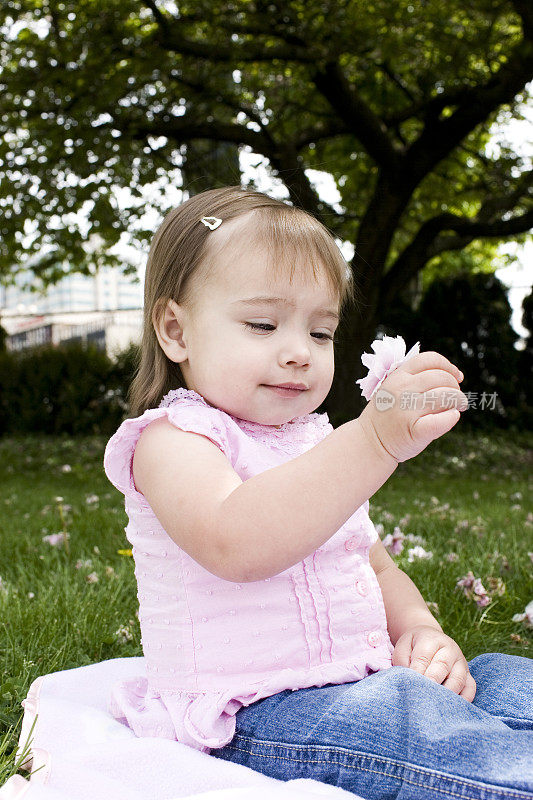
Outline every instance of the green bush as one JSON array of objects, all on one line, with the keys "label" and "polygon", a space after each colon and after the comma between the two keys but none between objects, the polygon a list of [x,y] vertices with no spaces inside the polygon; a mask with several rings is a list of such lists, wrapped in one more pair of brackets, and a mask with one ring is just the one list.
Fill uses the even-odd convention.
[{"label": "green bush", "polygon": [[[418,340],[422,350],[435,350],[446,356],[464,372],[465,379],[460,388],[469,396],[471,407],[461,420],[461,425],[480,430],[488,430],[497,428],[522,430],[531,428],[533,421],[532,390],[532,350],[530,342],[522,352],[514,347],[518,337],[511,324],[512,311],[507,296],[507,288],[491,273],[466,273],[452,277],[437,278],[427,289],[418,308],[414,311],[405,300],[387,310],[380,326],[381,332],[390,335],[402,334],[409,346]],[[529,301],[529,306],[524,305],[524,327],[532,324],[531,306],[533,301]],[[483,406],[482,397],[485,393],[485,400],[496,394],[494,409],[490,400]]]},{"label": "green bush", "polygon": [[113,434],[127,412],[126,393],[134,371],[137,348],[133,345],[112,361],[107,354],[93,345],[71,343],[58,346],[46,346],[22,352],[0,352],[0,433],[5,434],[39,432],[49,434]]}]

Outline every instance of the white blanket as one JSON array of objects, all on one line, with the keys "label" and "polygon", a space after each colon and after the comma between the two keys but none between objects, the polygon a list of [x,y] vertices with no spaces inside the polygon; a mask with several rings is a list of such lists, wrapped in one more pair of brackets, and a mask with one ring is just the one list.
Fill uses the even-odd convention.
[{"label": "white blanket", "polygon": [[25,767],[33,771],[29,781],[16,774],[0,788],[0,800],[143,800],[168,800],[194,796],[196,800],[318,800],[325,797],[334,800],[363,800],[352,793],[311,779],[297,779],[284,782],[266,776],[247,767],[213,757],[175,741],[151,738],[137,738],[130,729],[113,719],[106,709],[111,685],[117,681],[143,674],[145,661],[141,658],[111,659],[97,664],[45,675],[33,682],[24,704],[24,715],[19,744],[19,753],[29,738],[31,727],[35,723],[30,742],[31,756]]}]

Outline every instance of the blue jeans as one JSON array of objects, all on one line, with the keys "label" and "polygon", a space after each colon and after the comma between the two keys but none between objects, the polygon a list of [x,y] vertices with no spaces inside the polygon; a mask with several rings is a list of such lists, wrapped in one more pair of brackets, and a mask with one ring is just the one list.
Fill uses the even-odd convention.
[{"label": "blue jeans", "polygon": [[231,742],[223,748],[210,750],[212,756],[241,764],[269,776],[285,781],[298,778],[310,778],[345,789],[370,800],[492,800],[533,798],[533,659],[490,652],[475,658],[468,665],[478,686],[473,704],[407,667],[395,667],[372,674],[357,682],[284,691],[242,708],[236,713],[236,732]]}]

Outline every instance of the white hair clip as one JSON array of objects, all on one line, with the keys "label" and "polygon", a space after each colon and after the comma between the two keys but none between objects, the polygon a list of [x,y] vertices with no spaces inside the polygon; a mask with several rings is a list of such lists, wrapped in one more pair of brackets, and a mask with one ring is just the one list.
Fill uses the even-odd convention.
[{"label": "white hair clip", "polygon": [[202,223],[212,230],[214,230],[219,227],[223,220],[215,217],[204,217],[200,219]]}]

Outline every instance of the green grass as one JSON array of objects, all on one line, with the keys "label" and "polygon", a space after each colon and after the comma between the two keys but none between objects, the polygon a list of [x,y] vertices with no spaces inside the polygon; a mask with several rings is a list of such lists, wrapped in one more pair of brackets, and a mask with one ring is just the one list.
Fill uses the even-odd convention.
[{"label": "green grass", "polygon": [[[108,659],[141,654],[133,560],[117,551],[130,548],[123,531],[127,521],[121,495],[109,484],[101,466],[106,439],[98,437],[52,439],[38,436],[0,439],[0,664],[0,785],[20,767],[14,756],[21,723],[21,703],[32,681],[40,675]],[[474,434],[453,431],[415,459],[400,466],[388,483],[371,499],[371,517],[390,534],[398,524],[403,532],[421,537],[424,549],[433,553],[432,559],[408,562],[408,548],[415,545],[406,541],[396,563],[411,576],[427,601],[438,604],[437,617],[446,632],[457,640],[468,660],[480,653],[495,651],[532,656],[532,633],[524,623],[511,621],[532,599],[533,516],[527,500],[531,498],[532,434]],[[455,586],[470,569],[492,595],[492,602],[482,609]],[[41,537],[68,530],[68,548],[49,546]],[[499,578],[502,594],[489,591]],[[89,582],[94,572],[98,582]]]}]

